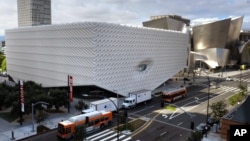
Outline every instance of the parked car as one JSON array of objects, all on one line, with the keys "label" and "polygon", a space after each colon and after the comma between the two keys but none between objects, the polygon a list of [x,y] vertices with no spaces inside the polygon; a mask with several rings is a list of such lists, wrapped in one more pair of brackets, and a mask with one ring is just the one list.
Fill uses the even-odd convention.
[{"label": "parked car", "polygon": [[232,81],[234,80],[230,77],[227,77],[226,80],[228,81]]},{"label": "parked car", "polygon": [[209,117],[207,123],[208,125],[212,126],[216,123],[218,123],[218,121],[213,117]]},{"label": "parked car", "polygon": [[205,123],[201,123],[197,126],[196,127],[196,131],[198,131],[202,133],[203,134],[204,134],[208,131],[210,130],[210,126]]},{"label": "parked car", "polygon": [[219,87],[216,82],[212,81],[210,84],[210,88],[216,88],[214,89],[218,88],[219,88]]}]

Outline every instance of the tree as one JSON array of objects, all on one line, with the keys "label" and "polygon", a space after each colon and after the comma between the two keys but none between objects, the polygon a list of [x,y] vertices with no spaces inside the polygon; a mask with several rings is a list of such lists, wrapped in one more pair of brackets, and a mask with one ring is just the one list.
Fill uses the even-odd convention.
[{"label": "tree", "polygon": [[0,68],[2,68],[1,65],[2,67],[2,63],[5,58],[6,58],[4,54],[1,52],[0,53]]},{"label": "tree", "polygon": [[6,58],[4,58],[1,63],[1,69],[3,72],[7,70],[6,67]]},{"label": "tree", "polygon": [[75,141],[83,141],[81,140],[85,139],[86,135],[86,124],[82,124],[80,125],[76,125],[75,128],[75,132],[74,137]]},{"label": "tree", "polygon": [[30,114],[32,111],[31,112],[32,102],[33,104],[39,102],[42,95],[47,95],[45,91],[42,87],[41,84],[38,84],[33,81],[26,81],[28,82],[24,82],[24,96],[25,110],[25,114]]},{"label": "tree", "polygon": [[219,121],[221,117],[225,115],[228,111],[226,108],[227,106],[225,102],[221,100],[221,101],[216,102],[211,105],[210,107],[212,111],[211,114],[216,120],[217,121]]},{"label": "tree", "polygon": [[186,140],[188,141],[201,141],[203,137],[202,133],[198,131],[194,131],[196,132],[191,132],[191,136]]},{"label": "tree", "polygon": [[78,104],[75,105],[75,109],[79,111],[83,111],[81,110],[86,109],[88,108],[88,105],[87,104],[82,101],[84,100],[80,100],[79,99]]},{"label": "tree", "polygon": [[239,87],[240,90],[239,94],[243,96],[244,97],[246,97],[247,93],[247,91],[246,87],[245,87],[241,85]]},{"label": "tree", "polygon": [[35,117],[37,123],[39,124],[45,120],[48,116],[49,115],[45,112],[44,112],[43,108],[39,108],[38,113]]},{"label": "tree", "polygon": [[68,97],[67,92],[66,90],[55,89],[51,89],[49,92],[50,97],[51,95],[53,105],[54,105],[57,111],[58,111],[61,106],[63,106],[67,105],[68,101]]},{"label": "tree", "polygon": [[3,106],[7,107],[11,106],[12,105],[12,101],[11,100],[8,104],[8,106],[5,105],[5,100],[9,95],[9,93],[12,93],[12,89],[14,89],[4,83],[1,83],[0,86],[0,98],[1,96],[0,101],[0,111]]},{"label": "tree", "polygon": [[16,116],[19,115],[20,111],[20,105],[18,101],[14,101],[12,104],[11,114]]},{"label": "tree", "polygon": [[[9,92],[4,94],[6,94],[6,96],[4,100],[4,106],[7,108],[13,106],[14,101],[15,102],[18,102],[19,101],[18,96],[18,92]],[[16,110],[18,109],[14,109],[14,111]]]}]

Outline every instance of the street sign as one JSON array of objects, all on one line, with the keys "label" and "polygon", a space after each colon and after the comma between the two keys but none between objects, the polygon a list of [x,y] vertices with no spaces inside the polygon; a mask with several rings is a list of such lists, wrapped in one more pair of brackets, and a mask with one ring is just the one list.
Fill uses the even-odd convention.
[{"label": "street sign", "polygon": [[45,109],[47,109],[47,105],[43,104],[41,106]]}]

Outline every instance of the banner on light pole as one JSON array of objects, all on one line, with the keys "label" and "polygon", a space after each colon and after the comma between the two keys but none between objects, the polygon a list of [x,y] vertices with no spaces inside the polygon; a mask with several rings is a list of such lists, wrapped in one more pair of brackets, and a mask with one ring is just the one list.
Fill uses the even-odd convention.
[{"label": "banner on light pole", "polygon": [[24,93],[23,82],[21,79],[19,84],[20,90],[19,89],[20,97],[21,111],[24,112],[25,111],[24,106]]},{"label": "banner on light pole", "polygon": [[72,101],[73,101],[73,76],[69,75],[68,76],[68,80],[69,94],[69,100]]}]

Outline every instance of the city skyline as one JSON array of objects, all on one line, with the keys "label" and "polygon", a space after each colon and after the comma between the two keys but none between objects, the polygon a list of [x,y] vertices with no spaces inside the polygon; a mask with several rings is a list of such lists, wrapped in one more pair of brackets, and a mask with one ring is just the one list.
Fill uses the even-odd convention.
[{"label": "city skyline", "polygon": [[[209,1],[205,1],[193,0],[186,4],[182,5],[179,4],[185,2],[182,0],[169,1],[159,0],[129,0],[125,1],[119,0],[103,0],[99,1],[95,0],[91,1],[81,0],[61,1],[63,0],[51,0],[52,18],[52,24],[70,23],[77,22],[93,21],[123,24],[128,24],[133,25],[142,26],[142,22],[150,19],[150,16],[159,15],[165,15],[172,14],[179,15],[183,17],[191,20],[191,24],[202,23],[206,22],[219,20],[231,17],[235,17],[244,16],[243,25],[241,29],[250,30],[250,13],[249,8],[250,4],[249,0],[227,0]],[[5,21],[0,23],[0,36],[3,36],[5,29],[10,29],[18,27],[17,13],[17,0],[0,0],[2,7],[0,10],[1,15],[0,17],[0,21]]]}]

